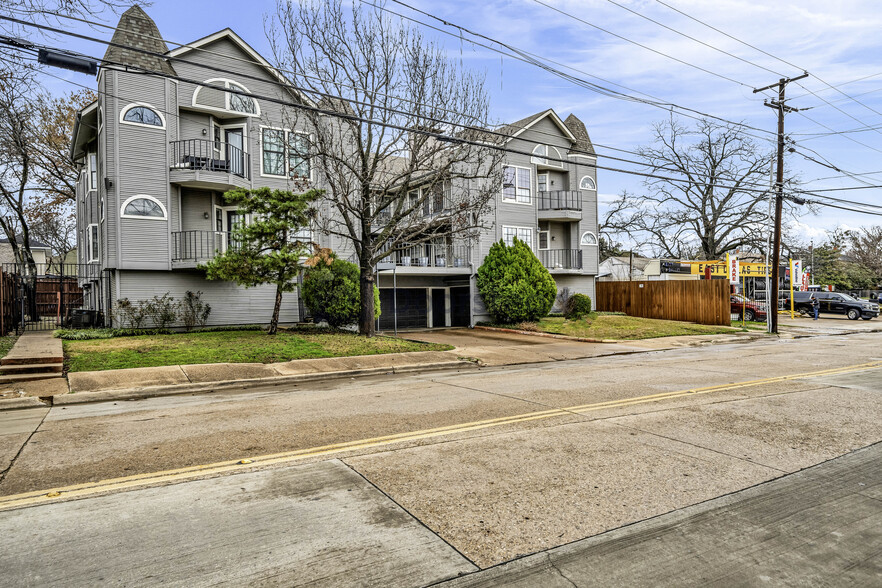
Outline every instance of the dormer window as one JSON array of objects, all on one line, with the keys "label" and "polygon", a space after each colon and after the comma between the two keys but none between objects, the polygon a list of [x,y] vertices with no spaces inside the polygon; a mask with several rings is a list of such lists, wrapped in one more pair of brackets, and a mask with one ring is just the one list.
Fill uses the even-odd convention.
[{"label": "dormer window", "polygon": [[136,103],[130,105],[123,109],[121,116],[121,122],[143,126],[165,128],[165,121],[161,114],[155,109],[149,105]]}]

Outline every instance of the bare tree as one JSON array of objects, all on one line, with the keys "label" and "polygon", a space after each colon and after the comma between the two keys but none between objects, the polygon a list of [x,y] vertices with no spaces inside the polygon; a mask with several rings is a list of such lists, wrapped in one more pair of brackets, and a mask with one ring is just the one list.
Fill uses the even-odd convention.
[{"label": "bare tree", "polygon": [[31,185],[36,128],[35,124],[36,114],[33,101],[29,99],[30,79],[32,75],[20,70],[17,72],[7,71],[0,73],[0,198],[0,225],[9,241],[17,263],[27,267],[30,274],[36,275],[36,266],[30,249],[28,225],[25,210]]},{"label": "bare tree", "polygon": [[848,254],[851,260],[864,268],[874,276],[877,285],[882,284],[882,226],[865,227],[849,232],[849,243]]},{"label": "bare tree", "polygon": [[358,332],[370,336],[374,331],[373,291],[375,265],[396,248],[441,238],[471,238],[484,224],[495,193],[500,190],[502,152],[481,130],[488,117],[489,103],[482,78],[452,63],[443,48],[423,38],[419,31],[384,16],[380,11],[354,2],[350,13],[339,0],[293,2],[278,1],[278,21],[268,28],[279,69],[293,72],[294,84],[308,91],[304,101],[315,100],[318,109],[290,109],[289,118],[312,131],[310,144],[288,146],[301,156],[310,156],[322,176],[326,197],[320,208],[320,231],[352,244],[360,271],[361,304]]},{"label": "bare tree", "polygon": [[648,245],[656,255],[679,258],[716,259],[728,252],[740,249],[764,250],[768,227],[768,196],[762,188],[767,186],[772,154],[753,141],[739,125],[703,119],[691,130],[672,118],[655,125],[653,145],[638,149],[639,155],[652,175],[678,179],[649,178],[644,182],[645,192],[639,195],[624,193],[612,204],[606,220],[601,223],[613,231],[626,234],[635,242]]}]

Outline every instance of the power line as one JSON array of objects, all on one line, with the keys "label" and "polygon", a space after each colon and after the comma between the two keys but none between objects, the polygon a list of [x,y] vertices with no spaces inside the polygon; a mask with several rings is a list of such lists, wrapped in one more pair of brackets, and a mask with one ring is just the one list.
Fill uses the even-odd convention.
[{"label": "power line", "polygon": [[[395,128],[411,132],[433,136],[441,140],[457,143],[479,145],[483,144],[456,137],[445,136],[439,133],[434,133],[405,128],[399,125],[390,124],[341,113],[310,107],[300,104],[284,101],[270,97],[251,94],[229,89],[225,90],[231,93],[244,95],[301,109],[312,110],[328,115],[346,119],[355,120],[366,123]],[[584,164],[588,167],[639,176],[649,178],[660,179],[673,182],[690,183],[688,179],[673,178],[630,170],[625,170],[592,164]],[[209,84],[176,76],[165,74],[144,68],[134,68],[142,71],[147,74],[179,80],[203,87],[215,87]],[[764,193],[768,190],[755,190],[750,188],[720,185],[718,186],[723,189],[738,189],[744,192],[759,192]],[[493,148],[505,152],[513,153],[522,155],[533,156],[533,154],[522,151],[509,148]],[[646,162],[635,162],[609,156],[599,155],[602,157],[646,166]],[[568,165],[574,163],[570,161],[546,156],[545,159]],[[150,54],[153,53],[148,51],[126,45],[121,45],[122,47]],[[508,136],[502,133],[498,133],[484,129],[476,129],[484,132],[508,138]],[[81,84],[77,84],[68,80],[63,80],[65,81],[85,88],[89,88]],[[162,111],[168,114],[177,117],[177,113],[171,113],[167,111]],[[671,171],[682,172],[668,168],[655,168],[658,169],[665,169]],[[211,68],[202,64],[193,63],[194,65]],[[113,64],[114,65],[126,66],[126,64],[119,63]],[[449,124],[454,124],[447,121],[437,121]],[[453,125],[466,128],[465,125]],[[91,39],[100,42],[104,42],[98,39]],[[104,91],[105,95],[112,95]],[[60,79],[64,79],[57,76],[52,76]]]},{"label": "power line", "polygon": [[[533,0],[534,2],[570,18],[622,40],[692,68],[733,83],[752,89],[752,86],[738,80],[670,55],[638,42],[618,34],[544,2],[541,0]],[[407,6],[398,0],[392,0],[393,2]]]},{"label": "power line", "polygon": [[[746,59],[706,42],[685,33],[643,14],[620,3],[613,0],[606,0],[610,3],[639,17],[674,33],[735,59],[781,77],[786,77],[781,73]],[[539,0],[533,0],[546,6],[543,2],[539,2]]]}]

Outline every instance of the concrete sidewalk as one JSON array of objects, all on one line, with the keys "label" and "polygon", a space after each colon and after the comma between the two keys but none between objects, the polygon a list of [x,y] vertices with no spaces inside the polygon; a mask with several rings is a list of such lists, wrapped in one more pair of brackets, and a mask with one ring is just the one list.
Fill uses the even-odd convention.
[{"label": "concrete sidewalk", "polygon": [[745,490],[482,571],[434,586],[452,588],[504,586],[508,587],[667,586],[804,586],[808,585],[867,586],[882,584],[882,443],[867,448],[787,476]]}]

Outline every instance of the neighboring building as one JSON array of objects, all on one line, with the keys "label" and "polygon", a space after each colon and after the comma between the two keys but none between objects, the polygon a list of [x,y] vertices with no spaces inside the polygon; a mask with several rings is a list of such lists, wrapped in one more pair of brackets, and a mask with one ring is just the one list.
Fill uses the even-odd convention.
[{"label": "neighboring building", "polygon": [[[51,256],[51,247],[34,239],[29,239],[30,249],[35,262],[38,267],[38,271],[45,271],[46,265]],[[0,241],[0,263],[7,264],[14,264],[16,261],[13,250],[8,238],[2,238]],[[16,240],[20,247],[23,242],[22,237],[20,235]]]},{"label": "neighboring building", "polygon": [[683,280],[692,280],[699,279],[703,276],[693,273],[691,263],[672,259],[653,259],[636,256],[632,258],[628,256],[614,256],[606,259],[601,263],[598,275],[599,281],[617,281],[640,280],[660,281]]},{"label": "neighboring building", "polygon": [[[198,266],[229,246],[230,230],[243,218],[221,198],[226,190],[264,186],[286,189],[294,172],[321,188],[321,170],[312,169],[310,160],[294,158],[285,145],[308,140],[308,128],[286,128],[283,106],[271,101],[230,93],[228,89],[289,101],[302,99],[277,83],[285,78],[229,28],[169,52],[157,27],[137,5],[123,14],[112,40],[118,45],[132,46],[221,69],[223,74],[193,65],[110,46],[98,75],[99,100],[80,111],[70,151],[82,170],[77,184],[78,262],[93,266],[95,279],[85,279],[91,308],[104,308],[122,298],[141,300],[168,292],[177,297],[198,289],[212,307],[211,324],[254,323],[268,320],[274,300],[274,286],[245,289],[231,283],[208,281]],[[508,136],[505,145],[533,156],[507,155],[504,182],[486,229],[472,242],[450,238],[397,249],[387,258],[396,264],[397,291],[393,297],[391,272],[381,273],[382,329],[393,325],[392,299],[397,298],[398,327],[468,326],[488,317],[475,287],[475,273],[493,242],[518,238],[528,242],[562,288],[594,296],[594,281],[597,270],[597,193],[594,151],[584,124],[572,114],[563,121],[550,109],[498,130]],[[281,322],[297,322],[304,315],[295,292],[284,296]],[[353,247],[341,239],[312,234],[312,239],[348,259]],[[216,88],[145,74],[139,68],[213,84]],[[443,206],[443,193],[427,207]]]}]

